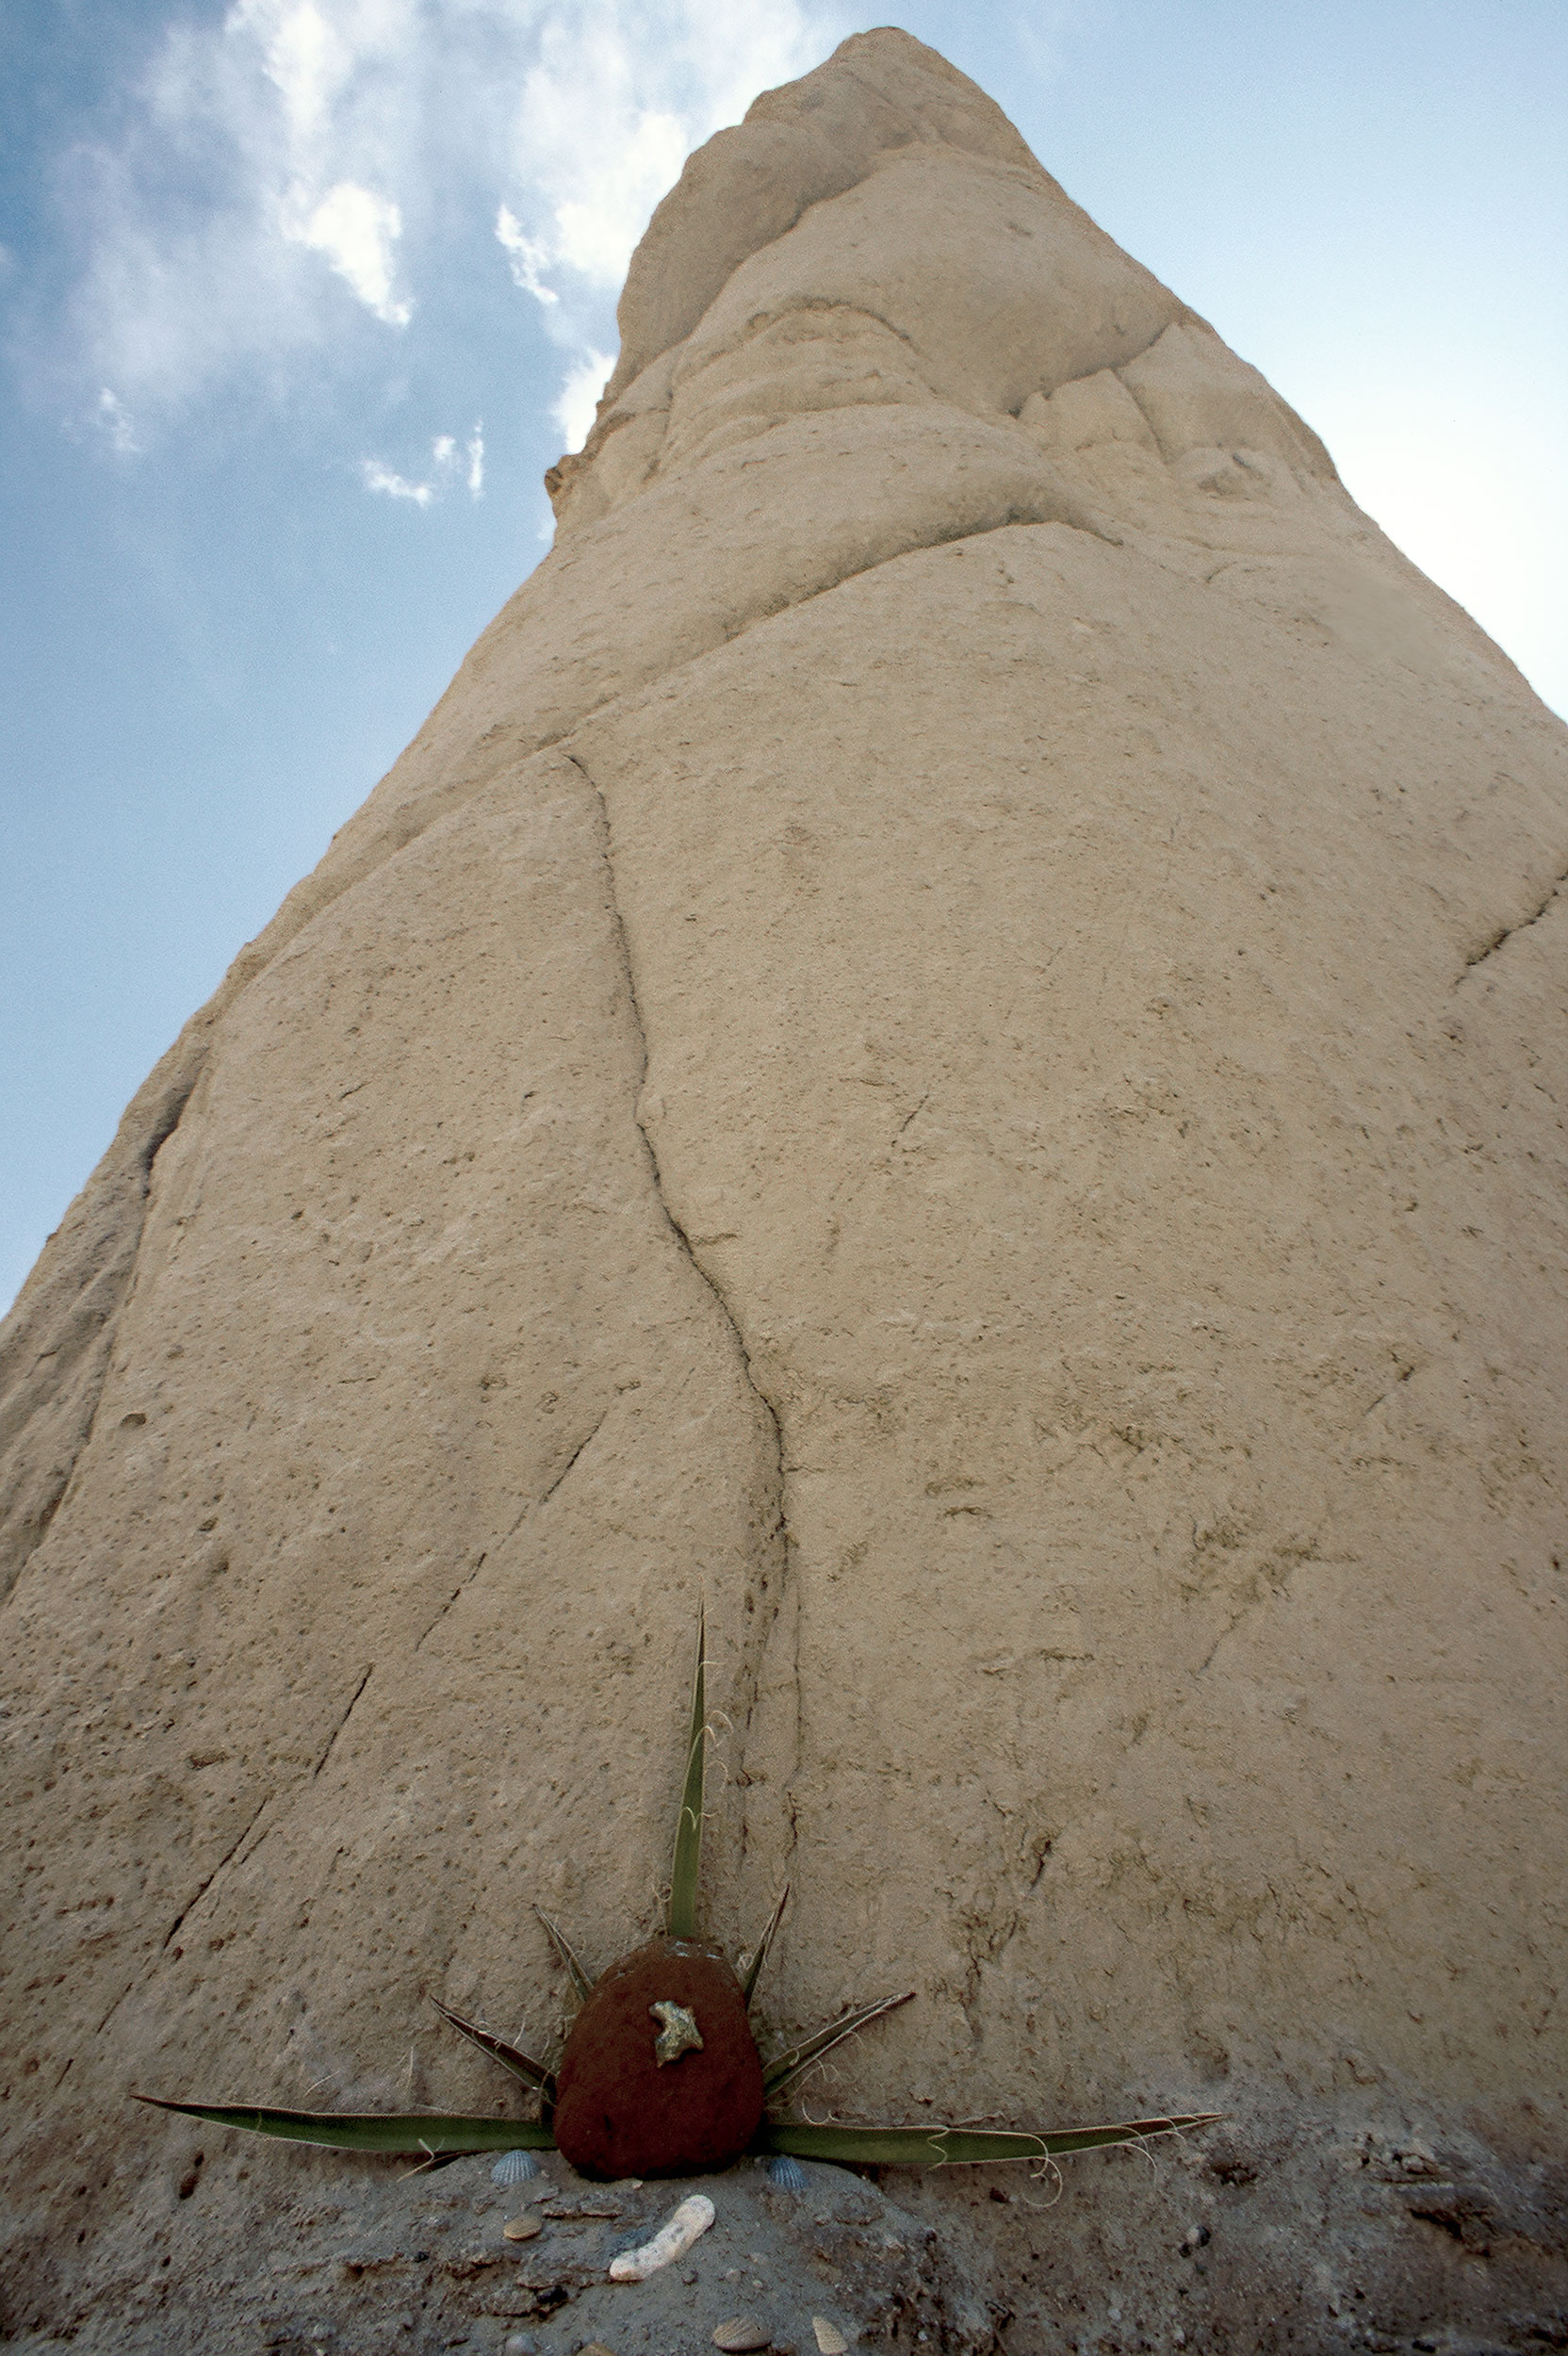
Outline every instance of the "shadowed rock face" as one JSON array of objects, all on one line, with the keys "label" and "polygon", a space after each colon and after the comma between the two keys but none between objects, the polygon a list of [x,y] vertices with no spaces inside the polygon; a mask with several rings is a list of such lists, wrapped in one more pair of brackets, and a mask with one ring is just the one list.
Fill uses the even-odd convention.
[{"label": "shadowed rock face", "polygon": [[[651,1926],[681,1759],[679,1694],[700,1591],[726,1726],[709,1928],[733,1953],[790,1876],[795,1899],[759,2000],[764,2045],[898,1979],[922,1992],[820,2091],[841,2111],[1042,2122],[1222,2106],[1231,2140],[1154,2204],[1125,2164],[1084,2167],[1043,2254],[956,2186],[922,2195],[999,2310],[1102,2296],[1114,2263],[1128,2317],[1340,2344],[1329,2300],[1387,2332],[1465,2319],[1521,2345],[1563,2301],[1548,2176],[1556,2164],[1565,1431],[1562,1072],[1568,741],[1499,651],[1355,509],[1317,440],[1254,371],[1070,204],[982,93],[905,34],[865,34],[694,156],[631,265],[621,358],[586,450],[553,470],[558,545],[480,641],[418,737],[155,1072],[0,1334],[6,1757],[7,2327],[87,2346],[216,2347],[286,2236],[307,2251],[345,2163],[182,2132],[125,2102],[127,2089],[301,2104],[473,2107],[505,2093],[430,2026],[422,1989],[544,2045],[562,2013],[534,1898],[599,1962]],[[983,2346],[983,2306],[943,2326]]]}]

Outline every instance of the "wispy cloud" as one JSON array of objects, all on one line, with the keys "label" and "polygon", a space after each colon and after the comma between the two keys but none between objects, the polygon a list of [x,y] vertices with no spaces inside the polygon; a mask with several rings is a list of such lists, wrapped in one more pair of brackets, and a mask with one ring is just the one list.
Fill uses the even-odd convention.
[{"label": "wispy cloud", "polygon": [[366,307],[386,325],[406,326],[413,312],[410,302],[394,297],[394,248],[402,232],[400,207],[353,182],[339,182],[314,206],[304,189],[293,190],[284,207],[283,230],[286,237],[323,254]]},{"label": "wispy cloud", "polygon": [[140,446],[137,438],[132,418],[112,389],[104,386],[99,393],[94,418],[107,437],[113,450],[120,454],[134,454],[139,450]]},{"label": "wispy cloud", "polygon": [[775,0],[767,10],[736,10],[728,0],[238,0],[217,24],[183,18],[166,28],[134,89],[121,94],[106,128],[77,140],[58,167],[69,230],[85,254],[67,316],[55,319],[51,358],[89,409],[105,384],[141,418],[155,419],[217,390],[239,371],[285,389],[298,371],[361,352],[366,335],[402,338],[416,330],[421,291],[494,265],[498,240],[515,284],[538,303],[568,374],[561,403],[577,423],[589,360],[638,234],[692,146],[741,113],[759,89],[806,70],[840,32],[839,0]]},{"label": "wispy cloud", "polygon": [[374,457],[360,461],[360,477],[368,491],[410,502],[422,509],[428,508],[461,478],[473,499],[482,496],[483,478],[483,425],[477,422],[466,446],[460,449],[457,437],[449,434],[436,436],[431,446],[431,472],[423,481],[411,481]]},{"label": "wispy cloud", "polygon": [[571,369],[550,412],[561,427],[568,450],[580,450],[593,426],[597,403],[613,365],[613,356],[590,348],[581,361]]},{"label": "wispy cloud", "polygon": [[525,236],[515,217],[503,203],[498,209],[495,231],[496,237],[508,254],[513,280],[519,288],[531,294],[544,305],[556,305],[560,299],[557,291],[542,283],[540,273],[549,263],[551,257],[548,246]]},{"label": "wispy cloud", "polygon": [[379,460],[366,459],[361,462],[362,477],[368,489],[399,499],[408,500],[421,508],[427,507],[435,496],[435,485],[431,482],[412,483],[387,467]]}]

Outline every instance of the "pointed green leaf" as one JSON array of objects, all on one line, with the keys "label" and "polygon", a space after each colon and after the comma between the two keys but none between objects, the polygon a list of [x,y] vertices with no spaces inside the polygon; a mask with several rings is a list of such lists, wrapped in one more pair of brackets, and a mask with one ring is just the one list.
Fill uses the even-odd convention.
[{"label": "pointed green leaf", "polygon": [[594,1982],[574,1952],[558,1923],[536,1905],[534,1910],[545,1928],[560,1958],[567,1969],[579,1999],[585,1999],[591,1990]]},{"label": "pointed green leaf", "polygon": [[554,2076],[548,2068],[513,2047],[490,2032],[458,2015],[437,1999],[431,1997],[429,2001],[447,2021],[514,2074],[549,2096],[554,2092]]},{"label": "pointed green leaf", "polygon": [[777,1928],[790,1895],[790,1885],[786,1884],[747,1968],[743,1984],[743,2002],[748,2007],[774,1936]]},{"label": "pointed green leaf", "polygon": [[764,2095],[772,2096],[811,2063],[878,2017],[896,2009],[913,1999],[915,1991],[907,1991],[901,1995],[877,2001],[851,2011],[786,2051],[764,2066]]},{"label": "pointed green leaf", "polygon": [[553,2135],[534,2122],[486,2117],[413,2114],[318,2114],[248,2106],[214,2106],[176,2102],[138,2094],[133,2099],[173,2112],[267,2135],[334,2148],[403,2153],[463,2153],[517,2149],[545,2150],[555,2149]]},{"label": "pointed green leaf", "polygon": [[705,1608],[700,1606],[687,1765],[675,1840],[667,1925],[670,1937],[688,1939],[695,1936],[698,1884],[703,1826],[706,1730],[705,1682]]},{"label": "pointed green leaf", "polygon": [[1038,2132],[970,2130],[940,2127],[890,2127],[764,2122],[751,2149],[845,2164],[910,2166],[920,2168],[1039,2160],[1084,2150],[1135,2143],[1155,2135],[1197,2128],[1212,2123],[1220,2114],[1196,2114],[1081,2129]]}]

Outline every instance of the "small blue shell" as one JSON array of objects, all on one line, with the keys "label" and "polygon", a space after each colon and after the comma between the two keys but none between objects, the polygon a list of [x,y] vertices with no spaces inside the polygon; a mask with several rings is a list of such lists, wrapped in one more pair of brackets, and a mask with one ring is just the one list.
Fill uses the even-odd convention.
[{"label": "small blue shell", "polygon": [[767,2161],[766,2172],[771,2184],[776,2190],[792,2193],[800,2193],[805,2189],[807,2182],[805,2171],[798,2161],[789,2154],[776,2154]]},{"label": "small blue shell", "polygon": [[514,2150],[503,2153],[491,2168],[492,2181],[498,2184],[508,2186],[519,2184],[536,2177],[540,2172],[540,2163],[531,2151],[524,2150]]}]

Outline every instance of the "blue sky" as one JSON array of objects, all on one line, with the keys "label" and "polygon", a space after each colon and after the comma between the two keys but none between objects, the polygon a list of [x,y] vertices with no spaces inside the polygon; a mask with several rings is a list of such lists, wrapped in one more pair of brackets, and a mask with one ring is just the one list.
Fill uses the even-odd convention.
[{"label": "blue sky", "polygon": [[1210,0],[1092,0],[863,10],[808,0],[243,0],[230,8],[126,0],[8,0],[0,39],[0,1305],[10,1298],[153,1061],[413,733],[477,632],[549,545],[542,471],[581,434],[614,343],[613,302],[632,242],[690,147],[863,25],[892,20],[939,48],[998,98],[1068,190],[1269,376],[1327,440],[1353,494],[1503,645],[1549,703],[1568,710],[1568,12],[1559,0],[1360,0],[1291,10]]}]

